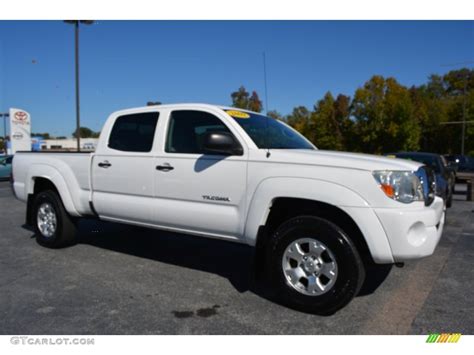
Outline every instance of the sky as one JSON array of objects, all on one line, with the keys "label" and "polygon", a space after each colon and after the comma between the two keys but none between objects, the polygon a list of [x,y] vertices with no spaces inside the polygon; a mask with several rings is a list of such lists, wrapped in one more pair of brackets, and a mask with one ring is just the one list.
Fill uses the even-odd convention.
[{"label": "sky", "polygon": [[[266,55],[268,97],[268,108],[287,115],[296,106],[304,105],[310,108],[330,90],[334,95],[341,93],[350,96],[373,75],[393,76],[402,84],[407,86],[424,84],[430,74],[441,74],[464,66],[474,68],[474,21],[99,21],[90,26],[83,26],[80,31],[80,71],[81,125],[99,131],[109,114],[115,110],[146,105],[147,101],[160,101],[164,103],[199,102],[227,105],[231,104],[230,94],[242,85],[249,91],[256,90],[265,102],[263,63],[263,51]],[[75,128],[74,27],[59,21],[0,21],[0,112],[6,112],[11,107],[24,109],[31,113],[33,132],[48,132],[55,136],[70,136]]]}]

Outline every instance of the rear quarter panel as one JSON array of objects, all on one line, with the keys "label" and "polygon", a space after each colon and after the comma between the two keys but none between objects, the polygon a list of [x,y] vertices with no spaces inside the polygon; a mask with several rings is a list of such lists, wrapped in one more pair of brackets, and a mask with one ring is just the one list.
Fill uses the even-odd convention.
[{"label": "rear quarter panel", "polygon": [[34,193],[35,180],[38,178],[44,178],[50,180],[57,188],[66,209],[71,215],[78,216],[92,213],[89,206],[90,190],[90,182],[89,177],[91,154],[87,153],[26,153],[21,152],[16,154],[13,160],[14,188],[17,198],[23,201],[27,201],[28,195]]}]

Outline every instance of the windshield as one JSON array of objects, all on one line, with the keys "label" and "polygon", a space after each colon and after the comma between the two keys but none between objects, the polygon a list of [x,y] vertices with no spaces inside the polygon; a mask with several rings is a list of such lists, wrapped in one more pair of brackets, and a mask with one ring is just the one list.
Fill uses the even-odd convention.
[{"label": "windshield", "polygon": [[306,149],[315,150],[314,146],[299,133],[282,122],[276,119],[253,113],[236,110],[225,110],[245,131],[259,148],[280,149]]}]

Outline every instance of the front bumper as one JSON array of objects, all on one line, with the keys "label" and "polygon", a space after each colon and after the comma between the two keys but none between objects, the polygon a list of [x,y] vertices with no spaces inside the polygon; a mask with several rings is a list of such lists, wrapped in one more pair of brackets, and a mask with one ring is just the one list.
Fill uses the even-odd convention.
[{"label": "front bumper", "polygon": [[436,197],[430,206],[416,209],[406,209],[376,208],[374,210],[382,225],[386,233],[391,248],[394,261],[399,262],[415,259],[431,255],[439,242],[443,230],[445,219],[445,213],[444,202],[440,197]]}]

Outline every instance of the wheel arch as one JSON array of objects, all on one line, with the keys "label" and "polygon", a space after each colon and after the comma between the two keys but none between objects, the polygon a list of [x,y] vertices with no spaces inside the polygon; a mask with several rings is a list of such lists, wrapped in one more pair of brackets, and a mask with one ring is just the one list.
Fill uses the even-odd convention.
[{"label": "wheel arch", "polygon": [[344,186],[330,182],[314,179],[288,178],[273,178],[265,181],[259,185],[250,203],[245,230],[245,237],[248,244],[256,246],[257,252],[257,264],[260,252],[265,246],[273,231],[286,219],[303,214],[321,217],[327,219],[340,227],[353,241],[365,263],[394,263],[391,249],[384,229],[378,218],[366,200],[356,192]]},{"label": "wheel arch", "polygon": [[309,199],[282,197],[273,199],[268,216],[264,225],[259,229],[256,242],[256,246],[258,250],[263,250],[276,229],[285,221],[297,216],[307,215],[310,216],[316,216],[327,220],[333,223],[343,230],[350,238],[354,244],[363,260],[366,265],[374,263],[371,251],[363,234],[358,225],[350,215],[342,209],[336,206],[323,202]]},{"label": "wheel arch", "polygon": [[32,211],[34,198],[40,191],[51,190],[57,193],[67,212],[73,216],[80,216],[74,205],[72,198],[69,192],[68,187],[62,176],[53,168],[49,167],[49,173],[47,174],[44,172],[36,174],[32,173],[28,180],[28,185],[26,186],[27,196],[27,202],[26,223],[31,224]]}]

